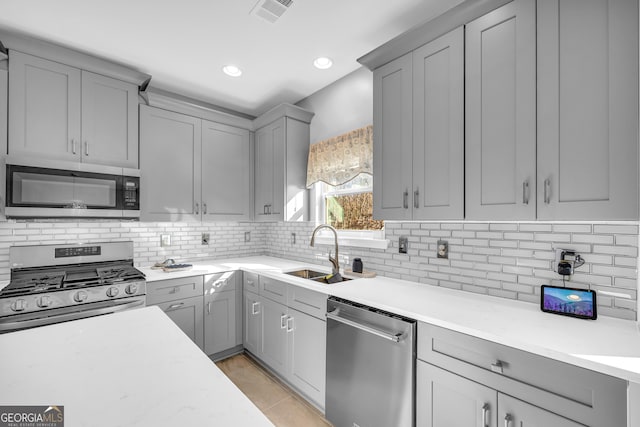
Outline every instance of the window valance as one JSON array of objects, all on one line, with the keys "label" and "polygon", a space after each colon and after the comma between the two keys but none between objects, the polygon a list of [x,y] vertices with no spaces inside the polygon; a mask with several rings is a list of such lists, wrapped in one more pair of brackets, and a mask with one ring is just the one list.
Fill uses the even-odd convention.
[{"label": "window valance", "polygon": [[346,183],[361,173],[372,174],[373,144],[373,126],[369,125],[326,140],[315,143],[310,146],[307,175],[307,187],[311,187],[315,183],[321,181],[334,186]]}]

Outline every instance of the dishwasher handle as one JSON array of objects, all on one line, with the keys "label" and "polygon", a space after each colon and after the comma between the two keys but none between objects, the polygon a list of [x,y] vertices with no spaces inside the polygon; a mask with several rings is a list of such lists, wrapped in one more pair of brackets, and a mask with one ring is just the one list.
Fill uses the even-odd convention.
[{"label": "dishwasher handle", "polygon": [[355,328],[372,334],[385,339],[398,343],[403,340],[405,334],[403,333],[392,334],[358,322],[339,316],[339,309],[327,313],[326,316],[328,318]]}]

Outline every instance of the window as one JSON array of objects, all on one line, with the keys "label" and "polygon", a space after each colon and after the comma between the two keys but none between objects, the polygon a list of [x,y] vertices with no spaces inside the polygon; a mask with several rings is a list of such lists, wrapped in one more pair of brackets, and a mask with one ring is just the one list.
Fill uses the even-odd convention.
[{"label": "window", "polygon": [[355,178],[344,184],[336,186],[332,186],[327,184],[323,184],[322,195],[324,207],[324,222],[339,230],[382,230],[384,225],[383,221],[373,219],[373,206],[372,177],[367,174],[359,174]]}]

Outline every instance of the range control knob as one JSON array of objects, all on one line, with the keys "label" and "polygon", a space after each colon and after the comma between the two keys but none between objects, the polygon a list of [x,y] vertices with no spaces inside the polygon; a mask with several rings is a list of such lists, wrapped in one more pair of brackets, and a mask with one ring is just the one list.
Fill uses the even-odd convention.
[{"label": "range control knob", "polygon": [[78,291],[74,296],[74,301],[78,302],[79,303],[86,301],[88,297],[88,294],[84,291]]},{"label": "range control knob", "polygon": [[138,286],[135,284],[130,284],[125,288],[125,292],[130,295],[136,294],[138,290]]},{"label": "range control knob", "polygon": [[23,299],[18,299],[11,303],[11,307],[12,311],[17,312],[23,311],[26,309],[27,305],[26,301]]},{"label": "range control knob", "polygon": [[113,286],[109,288],[108,289],[106,293],[108,297],[115,297],[119,294],[119,290],[117,287]]},{"label": "range control knob", "polygon": [[52,301],[50,297],[45,295],[45,296],[40,297],[37,302],[37,305],[42,308],[44,308],[49,307],[52,303]]}]

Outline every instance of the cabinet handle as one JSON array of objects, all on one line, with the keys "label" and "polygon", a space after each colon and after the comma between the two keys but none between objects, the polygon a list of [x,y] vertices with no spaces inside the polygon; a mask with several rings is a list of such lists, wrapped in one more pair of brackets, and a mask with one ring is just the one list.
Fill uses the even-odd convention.
[{"label": "cabinet handle", "polygon": [[267,213],[267,207],[266,203],[263,207],[263,214],[266,215]]},{"label": "cabinet handle", "polygon": [[528,205],[529,203],[530,194],[529,187],[529,181],[527,180],[526,179],[523,183],[523,204]]},{"label": "cabinet handle", "polygon": [[408,209],[408,189],[406,189],[403,194],[403,208]]},{"label": "cabinet handle", "polygon": [[173,287],[173,289],[169,292],[172,294],[178,293],[179,292],[179,288],[176,286],[177,287]]},{"label": "cabinet handle", "polygon": [[513,418],[512,417],[510,414],[506,414],[504,420],[504,427],[509,427]]},{"label": "cabinet handle", "polygon": [[77,154],[76,144],[76,140],[75,139],[71,139],[71,144],[72,154]]},{"label": "cabinet handle", "polygon": [[281,317],[281,329],[285,329],[287,326],[287,314],[283,314]]},{"label": "cabinet handle", "polygon": [[293,317],[289,317],[287,320],[287,328],[286,332],[288,333],[293,331],[294,327],[294,321]]},{"label": "cabinet handle", "polygon": [[182,303],[173,304],[170,306],[169,307],[167,310],[168,312],[168,310],[172,310],[180,307],[184,305],[184,302],[180,302]]},{"label": "cabinet handle", "polygon": [[267,214],[270,215],[272,214],[271,208],[272,206],[273,205],[269,204],[267,206]]},{"label": "cabinet handle", "polygon": [[419,189],[416,189],[414,192],[414,208],[418,209],[419,207]]},{"label": "cabinet handle", "polygon": [[550,202],[550,195],[551,191],[550,184],[551,186],[550,178],[547,178],[544,182],[544,202],[545,204],[549,204]]},{"label": "cabinet handle", "polygon": [[84,144],[85,146],[85,156],[89,156],[89,142],[87,141],[86,140]]},{"label": "cabinet handle", "polygon": [[206,216],[207,212],[207,204],[205,203],[203,203],[203,214],[205,214]]},{"label": "cabinet handle", "polygon": [[496,373],[503,374],[503,367],[504,369],[503,362],[499,360],[492,364],[491,365],[491,371],[495,372]]},{"label": "cabinet handle", "polygon": [[198,215],[199,213],[199,204],[197,201],[195,204],[195,214]]},{"label": "cabinet handle", "polygon": [[207,304],[207,314],[210,315],[211,313],[211,302],[210,300]]},{"label": "cabinet handle", "polygon": [[250,286],[253,286],[254,285],[254,281],[250,280],[247,280],[247,284]]},{"label": "cabinet handle", "polygon": [[260,313],[256,308],[260,308],[259,307],[260,302],[254,302],[252,305],[252,315],[256,315]]},{"label": "cabinet handle", "polygon": [[485,403],[482,408],[482,427],[489,427],[487,420],[487,416],[489,413],[490,407],[488,403]]}]

